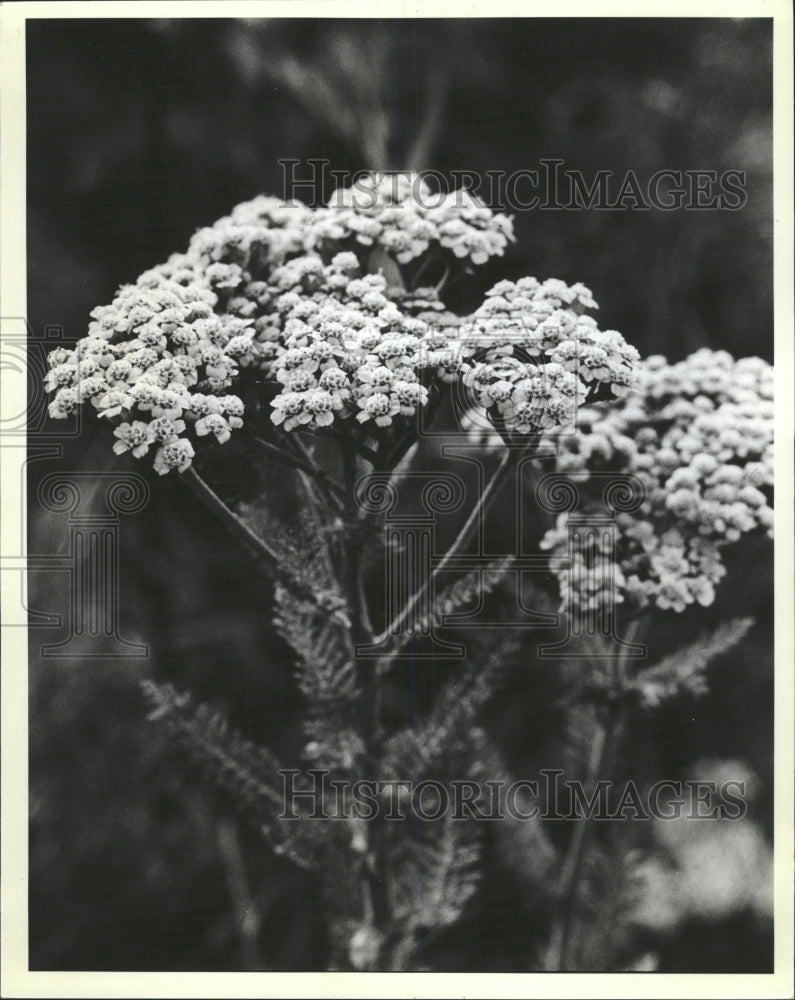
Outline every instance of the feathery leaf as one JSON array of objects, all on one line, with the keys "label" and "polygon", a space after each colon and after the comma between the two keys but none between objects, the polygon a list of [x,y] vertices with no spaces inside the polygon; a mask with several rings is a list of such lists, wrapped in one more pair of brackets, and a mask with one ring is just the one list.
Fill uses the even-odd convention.
[{"label": "feathery leaf", "polygon": [[467,819],[453,819],[449,813],[437,820],[422,823],[416,837],[407,838],[396,853],[401,863],[395,874],[392,912],[408,934],[419,928],[440,928],[452,925],[460,916],[467,902],[477,890],[480,876],[480,828],[475,821]]},{"label": "feathery leaf", "polygon": [[282,764],[266,748],[252,743],[230,729],[226,720],[205,704],[194,705],[189,695],[178,692],[169,684],[160,685],[147,680],[142,683],[144,694],[152,709],[147,718],[163,726],[188,753],[222,792],[229,796],[244,816],[257,826],[274,851],[289,858],[301,867],[310,868],[316,865],[312,842],[321,831],[313,829],[318,823],[279,821],[278,817],[284,810],[284,798],[279,770]]},{"label": "feathery leaf", "polygon": [[480,710],[497,689],[519,646],[516,637],[502,633],[503,638],[487,657],[483,658],[473,656],[464,668],[460,677],[446,686],[428,717],[418,731],[411,729],[402,730],[393,737],[386,749],[386,763],[392,773],[404,772],[408,765],[422,773],[437,769],[444,763],[448,765],[454,756],[470,758],[477,755],[475,721]]},{"label": "feathery leaf", "polygon": [[652,710],[662,702],[684,692],[696,697],[707,693],[706,668],[711,660],[731,649],[743,639],[753,623],[752,618],[735,618],[721,623],[711,632],[705,632],[697,639],[643,672],[629,682],[629,689],[635,692],[642,707]]},{"label": "feathery leaf", "polygon": [[504,578],[513,560],[513,556],[507,556],[495,560],[484,566],[470,571],[444,588],[434,599],[428,614],[413,618],[413,628],[402,631],[392,652],[397,653],[416,635],[425,634],[429,631],[444,627],[454,627],[455,621],[448,620],[451,616],[494,591]]}]

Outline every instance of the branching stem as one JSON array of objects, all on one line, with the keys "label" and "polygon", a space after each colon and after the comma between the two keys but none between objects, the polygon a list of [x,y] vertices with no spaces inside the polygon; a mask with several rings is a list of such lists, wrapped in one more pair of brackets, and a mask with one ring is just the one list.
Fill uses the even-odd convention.
[{"label": "branching stem", "polygon": [[328,498],[339,511],[343,510],[347,499],[345,490],[326,473],[323,469],[319,468],[304,449],[304,457],[288,451],[252,433],[252,438],[258,446],[272,454],[298,470],[307,474],[317,481]]},{"label": "branching stem", "polygon": [[[558,886],[559,913],[553,924],[545,961],[545,971],[573,971],[572,962],[576,960],[575,935],[578,917],[577,911],[580,893],[580,881],[593,828],[593,818],[588,817],[577,822],[571,837],[563,863]],[[637,618],[630,621],[626,643],[615,662],[614,697],[608,702],[603,723],[596,718],[588,758],[587,787],[593,790],[598,780],[609,780],[613,772],[617,751],[622,741],[626,720],[626,700],[623,694],[626,665],[626,651],[639,634],[642,622]]]},{"label": "branching stem", "polygon": [[182,480],[221,521],[228,529],[246,544],[256,555],[264,560],[279,578],[283,579],[295,594],[327,612],[315,593],[288,571],[285,562],[275,550],[246,524],[218,495],[198,473],[192,464],[181,476]]},{"label": "branching stem", "polygon": [[[381,635],[376,638],[376,644],[385,643],[389,636],[397,634],[420,602],[433,588],[441,575],[469,543],[482,519],[490,508],[498,494],[501,487],[515,467],[521,451],[515,449],[506,449],[494,473],[451,546],[424,583],[411,597],[406,604]],[[382,673],[387,671],[390,664],[387,660],[381,664],[380,669]]]}]

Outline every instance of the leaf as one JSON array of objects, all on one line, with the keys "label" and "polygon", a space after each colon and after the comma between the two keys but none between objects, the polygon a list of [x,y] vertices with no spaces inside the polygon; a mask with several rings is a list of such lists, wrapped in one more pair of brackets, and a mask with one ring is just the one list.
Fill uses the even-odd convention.
[{"label": "leaf", "polygon": [[436,821],[420,821],[416,837],[403,843],[399,852],[400,864],[395,876],[393,895],[393,908],[395,916],[404,926],[409,934],[419,928],[440,928],[450,926],[458,920],[466,904],[478,888],[480,876],[480,830],[476,822],[469,819],[455,819],[448,813]]},{"label": "leaf", "polygon": [[366,754],[364,743],[356,731],[338,718],[325,718],[321,717],[307,719],[303,727],[307,741],[304,751],[304,758],[314,767],[332,772],[337,777],[358,775],[357,766]]},{"label": "leaf", "polygon": [[317,863],[313,842],[322,834],[322,825],[315,821],[281,821],[277,818],[285,809],[282,780],[278,772],[282,765],[266,748],[250,742],[229,728],[227,721],[205,704],[194,705],[189,694],[177,692],[170,684],[161,685],[147,680],[141,683],[145,697],[152,708],[147,719],[161,725],[186,751],[217,788],[231,799],[244,816],[255,824],[276,853],[285,856],[303,868],[314,868]]},{"label": "leaf", "polygon": [[491,562],[483,567],[470,571],[443,589],[434,599],[427,615],[415,617],[414,628],[401,632],[393,652],[397,653],[415,636],[443,627],[452,627],[455,623],[446,620],[463,608],[470,607],[481,598],[494,591],[504,578],[513,560],[513,556],[506,556]]},{"label": "leaf", "polygon": [[688,694],[697,697],[708,692],[706,669],[711,660],[736,646],[744,637],[754,622],[752,618],[734,618],[719,624],[714,631],[702,633],[694,642],[683,647],[654,666],[645,670],[629,682],[629,690],[634,691],[642,707],[648,709],[654,709],[664,701],[681,694]]},{"label": "leaf", "polygon": [[287,588],[277,586],[275,598],[276,607],[275,620],[276,627],[297,656],[296,670],[301,688],[315,711],[323,712],[330,703],[349,702],[354,698],[356,691],[356,679],[351,649],[346,636],[341,636],[339,626],[320,616],[315,608],[293,595]]},{"label": "leaf", "polygon": [[449,766],[455,755],[473,761],[477,754],[477,735],[475,721],[481,709],[498,689],[519,646],[518,640],[513,635],[505,637],[485,658],[472,656],[458,679],[448,684],[439,697],[429,716],[418,731],[411,729],[402,730],[394,736],[387,747],[385,756],[387,767],[395,774],[403,773],[408,765],[421,773],[435,772],[444,766]]},{"label": "leaf", "polygon": [[629,823],[612,828],[610,834],[594,840],[586,853],[579,882],[574,937],[568,949],[568,971],[604,972],[620,968],[621,959],[634,944],[636,933],[632,923],[632,915],[637,903],[637,874],[639,851],[637,846],[640,834],[636,824]]},{"label": "leaf", "polygon": [[314,521],[308,512],[302,508],[296,515],[296,523],[288,525],[275,515],[263,495],[255,504],[237,504],[237,515],[256,536],[268,540],[268,546],[273,551],[279,567],[279,585],[308,607],[314,606],[317,614],[345,628],[350,626],[345,600],[335,576],[333,562],[329,545],[339,527],[335,524],[328,526]]}]

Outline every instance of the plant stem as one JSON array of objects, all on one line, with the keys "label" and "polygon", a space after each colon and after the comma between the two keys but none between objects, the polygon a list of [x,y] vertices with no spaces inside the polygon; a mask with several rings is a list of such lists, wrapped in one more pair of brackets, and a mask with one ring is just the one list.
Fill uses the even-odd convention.
[{"label": "plant stem", "polygon": [[[569,967],[576,956],[575,935],[581,875],[593,829],[593,819],[587,816],[576,824],[566,852],[558,885],[559,913],[553,924],[545,960],[545,971],[574,971]],[[622,741],[626,718],[626,701],[623,695],[626,663],[626,647],[623,647],[615,663],[614,696],[608,703],[603,724],[596,718],[588,757],[587,788],[594,789],[598,780],[609,780],[613,771],[617,750]],[[629,624],[627,643],[634,642],[640,629],[640,622],[636,619]]]},{"label": "plant stem", "polygon": [[[386,874],[385,840],[381,820],[376,816],[367,823],[367,848],[357,868],[362,902],[363,925],[371,929],[376,941],[384,941],[390,916]],[[360,713],[360,733],[365,748],[362,778],[368,779],[380,772],[381,745],[383,740],[380,677],[371,659],[361,658],[355,661],[359,687]],[[360,521],[353,519],[346,544],[345,561],[342,571],[350,609],[352,646],[370,644],[373,638],[365,591],[362,528]],[[346,482],[352,504],[357,478],[357,453],[354,440],[348,439],[341,443]],[[379,954],[369,971],[378,971],[382,960]]]},{"label": "plant stem", "polygon": [[[558,891],[561,903],[561,914],[553,924],[545,965],[547,971],[571,971],[569,964],[572,954],[572,941],[577,920],[577,908],[579,893],[579,883],[593,826],[589,817],[576,823],[569,843],[560,878]],[[589,754],[587,787],[592,790],[609,769],[607,765],[623,735],[624,704],[614,703],[609,706],[607,719],[604,724],[596,723]]]},{"label": "plant stem", "polygon": [[[406,622],[419,602],[431,591],[440,576],[469,543],[481,519],[487,513],[498,494],[501,487],[515,466],[520,452],[514,449],[506,449],[495,472],[483,491],[451,546],[428,578],[412,596],[403,608],[375,641],[378,644],[385,642],[388,637],[396,633]],[[385,661],[379,669],[383,674],[389,667],[390,661]]]},{"label": "plant stem", "polygon": [[210,510],[219,518],[226,527],[267,563],[277,577],[282,578],[298,596],[327,612],[329,609],[322,604],[315,593],[301,581],[288,571],[284,559],[231,510],[198,473],[192,464],[185,472],[181,474],[181,478]]},{"label": "plant stem", "polygon": [[217,824],[217,843],[220,856],[224,866],[240,942],[241,965],[243,971],[264,971],[258,943],[262,922],[262,917],[250,890],[238,833],[234,823],[227,819],[221,818]]},{"label": "plant stem", "polygon": [[323,489],[325,494],[338,510],[342,510],[347,498],[346,494],[343,488],[313,462],[306,451],[304,457],[285,450],[274,444],[252,433],[251,437],[258,446],[268,451],[296,469],[304,472],[316,480]]},{"label": "plant stem", "polygon": [[223,501],[197,472],[193,464],[180,477],[212,512],[223,522],[226,527],[240,538],[252,548],[254,552],[271,564],[275,570],[279,565],[278,553],[271,549],[269,545],[246,525]]},{"label": "plant stem", "polygon": [[[345,549],[345,563],[343,570],[345,581],[344,589],[348,596],[352,627],[352,646],[369,644],[373,639],[363,577],[363,542],[360,523],[352,519]],[[366,747],[375,740],[380,732],[380,691],[376,672],[369,661],[362,659],[357,666],[363,709],[366,715],[363,719],[362,729]],[[356,453],[353,440],[342,442],[343,461],[346,475],[346,483],[350,493],[350,503],[353,504],[357,478]]]}]

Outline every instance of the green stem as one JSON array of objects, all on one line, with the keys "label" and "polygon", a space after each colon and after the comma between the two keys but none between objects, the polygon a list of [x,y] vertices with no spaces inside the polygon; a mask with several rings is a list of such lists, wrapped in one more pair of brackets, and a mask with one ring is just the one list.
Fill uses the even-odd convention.
[{"label": "green stem", "polygon": [[[367,848],[360,860],[358,875],[361,894],[364,925],[372,930],[376,940],[385,940],[385,931],[390,919],[389,899],[386,880],[386,862],[382,823],[377,816],[367,823]],[[380,772],[381,745],[383,740],[380,678],[372,660],[362,658],[355,661],[359,686],[360,712],[360,731],[365,750],[364,757],[364,779]],[[365,593],[362,527],[361,522],[353,521],[347,541],[343,574],[350,607],[352,646],[372,643],[373,637]],[[352,502],[357,478],[357,453],[353,439],[341,443],[347,484]],[[378,971],[380,963],[379,957],[369,971]]]},{"label": "green stem", "polygon": [[[559,883],[560,915],[553,925],[546,961],[546,971],[574,971],[570,966],[575,954],[574,937],[578,916],[580,880],[593,828],[591,818],[582,819],[575,825],[564,862]],[[586,787],[593,789],[597,782],[612,772],[611,762],[623,735],[625,707],[623,703],[616,702],[609,705],[606,721],[601,725],[597,720],[590,748]]]},{"label": "green stem", "polygon": [[[545,960],[545,971],[574,971],[571,967],[576,958],[576,934],[581,876],[594,826],[593,818],[589,817],[577,823],[572,834],[564,860],[558,885],[558,915],[553,924]],[[592,790],[599,780],[609,780],[613,772],[618,749],[623,738],[627,708],[624,689],[628,645],[623,647],[615,663],[613,698],[608,702],[603,723],[596,717],[588,758],[587,787]],[[640,630],[641,622],[634,619],[629,625],[627,644],[634,642]]]},{"label": "green stem", "polygon": [[[345,591],[348,597],[352,626],[352,642],[354,646],[370,644],[373,639],[363,577],[364,568],[362,526],[358,521],[352,521],[349,526],[349,535],[347,540],[343,570],[345,581]],[[362,658],[357,665],[363,707],[367,713],[367,722],[362,726],[366,745],[370,744],[380,730],[380,693],[375,671],[371,662]],[[352,503],[357,479],[357,457],[353,441],[343,443],[343,460],[345,468],[346,480]]]},{"label": "green stem", "polygon": [[241,539],[258,555],[271,565],[273,569],[279,569],[279,555],[226,505],[205,480],[200,477],[193,464],[180,477],[215,515],[216,515],[229,530]]},{"label": "green stem", "polygon": [[[375,641],[378,644],[386,642],[387,638],[399,631],[410,617],[414,609],[435,585],[439,577],[469,543],[477,527],[490,508],[499,493],[500,488],[513,470],[520,454],[518,450],[506,449],[495,472],[483,491],[451,546],[426,580],[384,631]],[[385,673],[391,665],[391,659],[382,663],[379,669],[381,673]]]},{"label": "green stem", "polygon": [[[316,465],[301,444],[304,453],[303,457],[285,450],[274,444],[252,433],[251,438],[260,447],[296,469],[307,474],[317,481],[328,498],[338,510],[342,510],[347,499],[344,489],[337,483],[323,470]],[[298,439],[296,434],[296,444]]]},{"label": "green stem", "polygon": [[329,609],[325,607],[314,592],[287,570],[285,562],[275,550],[228,507],[209,485],[198,473],[192,464],[181,476],[182,480],[221,521],[227,528],[247,545],[255,554],[266,562],[277,577],[281,578],[296,595],[327,612]]}]

